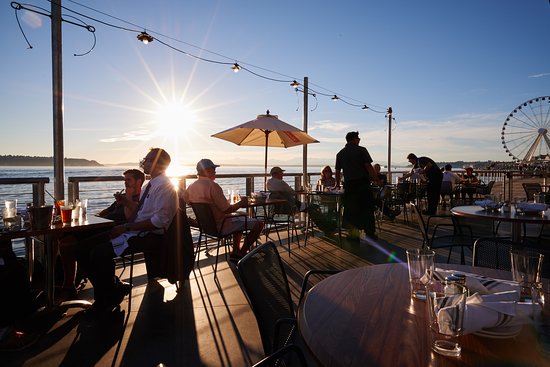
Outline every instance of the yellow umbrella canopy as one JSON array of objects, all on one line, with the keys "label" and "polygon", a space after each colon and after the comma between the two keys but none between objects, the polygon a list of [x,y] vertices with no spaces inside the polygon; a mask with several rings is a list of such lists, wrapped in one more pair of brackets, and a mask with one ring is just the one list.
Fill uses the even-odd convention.
[{"label": "yellow umbrella canopy", "polygon": [[277,115],[271,115],[268,110],[265,115],[258,115],[257,118],[215,134],[211,136],[229,141],[241,146],[265,146],[264,172],[266,176],[264,179],[264,187],[267,175],[267,159],[268,147],[282,147],[286,148],[299,145],[319,142],[305,132],[279,119]]}]

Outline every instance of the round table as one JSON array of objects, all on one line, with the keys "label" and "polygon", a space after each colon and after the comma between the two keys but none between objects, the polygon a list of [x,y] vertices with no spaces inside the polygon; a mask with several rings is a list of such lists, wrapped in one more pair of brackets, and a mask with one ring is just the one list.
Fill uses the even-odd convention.
[{"label": "round table", "polygon": [[500,210],[495,211],[491,210],[485,210],[480,206],[475,205],[471,206],[458,206],[451,209],[451,214],[460,217],[474,218],[483,220],[487,220],[507,222],[511,222],[511,235],[514,242],[521,243],[521,226],[523,223],[528,224],[550,224],[550,209],[540,214],[518,214],[512,209],[511,211],[507,212]]},{"label": "round table", "polygon": [[[470,335],[462,336],[463,348],[460,358],[445,357],[431,351],[428,338],[426,302],[410,298],[407,263],[396,263],[369,266],[345,271],[324,279],[309,291],[298,312],[298,325],[306,345],[322,366],[451,366],[502,365],[506,362],[525,365],[550,366],[550,354],[545,355],[537,345],[538,341],[532,325],[524,326],[520,334],[513,338],[494,339]],[[438,267],[479,274],[509,280],[512,274],[504,271],[460,265],[437,264]]]}]

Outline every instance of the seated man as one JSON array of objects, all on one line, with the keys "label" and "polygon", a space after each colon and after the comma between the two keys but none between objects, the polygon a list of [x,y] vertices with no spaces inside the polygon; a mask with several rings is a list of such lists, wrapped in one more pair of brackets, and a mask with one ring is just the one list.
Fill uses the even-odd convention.
[{"label": "seated man", "polygon": [[[145,174],[149,174],[151,179],[142,193],[138,204],[130,214],[131,219],[126,223],[115,226],[111,230],[80,241],[79,245],[76,250],[76,256],[78,263],[89,277],[94,289],[94,295],[95,301],[91,309],[86,312],[93,317],[102,315],[118,306],[130,291],[131,285],[120,281],[115,275],[115,264],[113,258],[129,251],[142,251],[145,246],[155,246],[162,242],[160,237],[167,231],[177,211],[178,200],[176,191],[172,183],[165,173],[170,163],[171,159],[167,152],[159,148],[152,148],[140,164]],[[132,246],[129,250],[129,239],[139,241],[132,242]]]},{"label": "seated man", "polygon": [[373,195],[375,190],[377,195],[374,195],[375,205],[379,208],[383,208],[383,214],[392,220],[401,213],[401,209],[397,208],[395,210],[384,204],[382,199],[386,196],[386,186],[388,183],[387,175],[382,173],[381,172],[381,165],[377,163],[373,165],[373,168],[376,176],[379,180],[382,186],[381,187],[373,186]]},{"label": "seated man", "polygon": [[[125,193],[114,193],[115,200],[112,205],[98,213],[98,216],[113,220],[118,223],[124,223],[130,220],[138,204],[142,186],[145,180],[145,174],[141,171],[137,169],[129,169],[123,173],[124,177]],[[60,238],[58,242],[59,247],[59,251],[63,272],[63,283],[61,288],[56,290],[56,294],[60,300],[73,299],[76,297],[77,291],[75,287],[76,267],[75,249],[79,240],[90,236],[94,234],[89,232],[84,232],[77,235],[70,235]]]},{"label": "seated man", "polygon": [[[254,218],[236,217],[230,217],[226,219],[226,215],[234,212],[243,206],[243,201],[230,205],[223,192],[223,189],[214,181],[216,177],[216,168],[220,166],[215,164],[209,159],[201,159],[196,166],[198,179],[184,191],[184,200],[188,203],[210,203],[218,229],[221,229],[221,233],[229,233],[239,231],[233,235],[233,249],[231,256],[231,260],[237,260],[243,257],[258,238],[263,228],[264,223]],[[246,237],[242,248],[239,248],[242,232],[249,229],[250,231]],[[223,224],[223,228],[220,228]]]},{"label": "seated man", "polygon": [[284,170],[277,166],[275,166],[270,170],[271,178],[267,180],[267,189],[273,194],[269,197],[276,198],[283,198],[287,200],[290,206],[295,207],[299,211],[305,211],[307,208],[307,204],[299,201],[296,194],[295,190],[290,187],[283,179],[283,174]]}]

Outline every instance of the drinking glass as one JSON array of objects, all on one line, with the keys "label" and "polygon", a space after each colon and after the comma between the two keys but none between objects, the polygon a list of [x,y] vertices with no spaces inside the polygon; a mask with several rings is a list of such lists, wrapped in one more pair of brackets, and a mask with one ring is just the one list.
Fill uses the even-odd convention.
[{"label": "drinking glass", "polygon": [[460,337],[463,332],[463,325],[467,296],[467,288],[459,284],[453,284],[453,293],[448,293],[446,283],[438,280],[431,280],[426,285],[428,315],[428,324],[431,349],[441,355],[457,357],[461,355],[461,350]]},{"label": "drinking glass", "polygon": [[412,297],[422,300],[426,300],[426,293],[425,282],[429,280],[431,273],[434,269],[434,263],[435,251],[431,250],[415,249],[410,249],[406,251],[407,257],[409,275],[409,279]]},{"label": "drinking glass", "polygon": [[527,249],[518,249],[510,251],[513,280],[518,282],[521,290],[520,301],[532,301],[532,295],[533,289],[537,289],[540,282],[541,272],[544,255],[541,254],[533,250]]}]

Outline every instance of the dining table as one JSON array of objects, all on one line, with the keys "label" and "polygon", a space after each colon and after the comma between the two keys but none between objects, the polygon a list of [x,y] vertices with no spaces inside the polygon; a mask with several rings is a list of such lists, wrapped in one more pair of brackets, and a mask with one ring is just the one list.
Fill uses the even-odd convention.
[{"label": "dining table", "polygon": [[[430,348],[427,301],[411,298],[407,264],[399,262],[366,266],[341,272],[324,279],[309,290],[298,310],[298,328],[308,349],[321,365],[326,367],[353,366],[415,366],[550,366],[550,302],[545,303],[542,311],[537,312],[532,323],[523,325],[514,336],[495,333],[492,338],[470,334],[461,336],[462,350],[460,357],[447,357],[436,353]],[[436,268],[472,273],[499,279],[511,279],[511,273],[506,271],[452,264],[436,264]],[[545,296],[548,300],[548,280],[544,279]]]},{"label": "dining table", "polygon": [[471,205],[467,206],[457,206],[451,209],[451,215],[459,217],[472,218],[482,220],[506,222],[511,222],[511,232],[512,242],[521,243],[522,235],[522,224],[550,224],[550,209],[539,213],[520,213],[513,209],[506,211],[502,208],[495,210],[486,210],[482,207],[477,205]]},{"label": "dining table", "polygon": [[[66,223],[62,223],[61,221],[55,222],[43,229],[23,228],[18,230],[6,231],[0,232],[0,240],[9,240],[21,238],[29,239],[30,238],[39,238],[43,239],[44,247],[44,259],[45,281],[44,290],[46,298],[46,308],[55,306],[55,285],[54,281],[55,273],[55,260],[57,254],[53,252],[56,247],[54,243],[60,236],[77,232],[96,230],[107,230],[115,225],[114,221],[94,215],[85,215]],[[67,306],[81,306],[86,307],[92,304],[83,300],[67,301]],[[27,240],[25,246],[32,246]],[[30,264],[34,259],[28,259]],[[27,251],[30,255],[33,251]]]},{"label": "dining table", "polygon": [[[297,193],[306,196],[308,205],[314,204],[319,205],[322,214],[330,216],[331,212],[334,214],[336,221],[336,225],[338,232],[339,244],[342,245],[342,235],[343,213],[343,199],[344,191],[339,189],[335,190],[327,190],[319,191],[321,190],[301,191]],[[305,242],[307,242],[308,234],[312,226],[312,222],[310,218],[308,218],[306,228]]]}]

